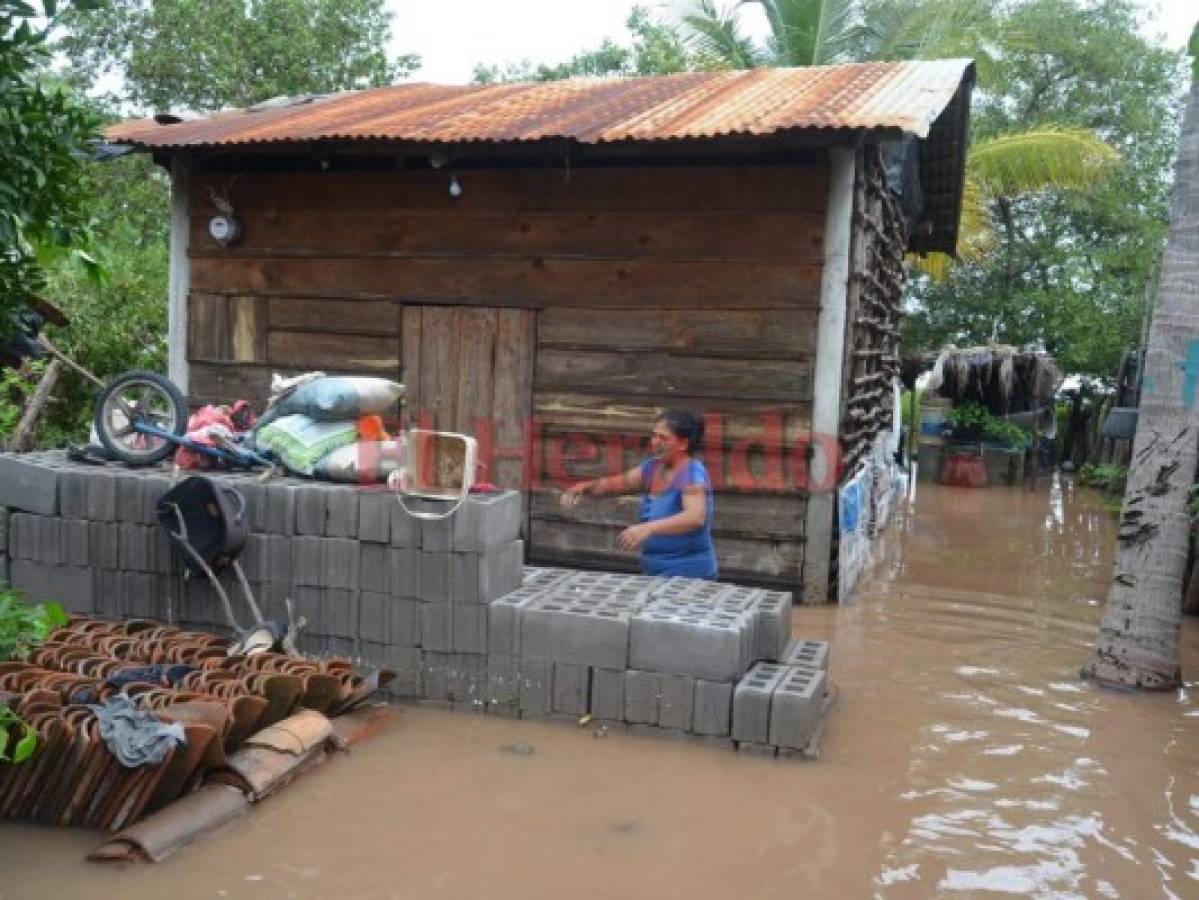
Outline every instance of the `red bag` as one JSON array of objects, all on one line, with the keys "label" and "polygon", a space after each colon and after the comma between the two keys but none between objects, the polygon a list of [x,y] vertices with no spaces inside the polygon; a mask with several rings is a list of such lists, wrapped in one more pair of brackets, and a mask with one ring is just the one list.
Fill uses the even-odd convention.
[{"label": "red bag", "polygon": [[949,486],[954,486],[978,488],[985,487],[987,483],[986,469],[984,457],[978,454],[966,453],[958,453],[947,456],[943,469],[942,483]]}]

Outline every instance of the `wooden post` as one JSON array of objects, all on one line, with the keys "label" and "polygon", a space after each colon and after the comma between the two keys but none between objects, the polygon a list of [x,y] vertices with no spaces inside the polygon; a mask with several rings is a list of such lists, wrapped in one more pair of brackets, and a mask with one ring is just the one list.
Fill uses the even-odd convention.
[{"label": "wooden post", "polygon": [[55,358],[49,364],[28,403],[14,433],[10,446],[10,451],[23,452],[29,449],[37,422],[61,375],[63,364],[60,359]]}]

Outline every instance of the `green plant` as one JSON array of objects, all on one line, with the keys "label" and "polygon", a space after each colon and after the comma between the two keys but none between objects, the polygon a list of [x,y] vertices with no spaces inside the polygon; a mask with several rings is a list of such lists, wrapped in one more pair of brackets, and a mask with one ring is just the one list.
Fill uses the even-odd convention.
[{"label": "green plant", "polygon": [[67,623],[67,617],[60,604],[53,602],[30,604],[22,600],[18,592],[10,589],[0,590],[0,661],[16,658],[24,658],[30,649],[45,640],[51,631]]},{"label": "green plant", "polygon": [[1128,474],[1127,466],[1109,463],[1103,464],[1088,464],[1083,465],[1079,471],[1079,480],[1084,484],[1101,490],[1106,494],[1123,498]]},{"label": "green plant", "polygon": [[995,416],[979,403],[966,403],[950,409],[947,414],[948,419],[956,429],[976,429],[995,442],[1011,448],[1025,448],[1032,442],[1028,431],[1013,423]]},{"label": "green plant", "polygon": [[[21,763],[31,757],[37,748],[37,739],[36,734],[30,726],[22,721],[13,711],[6,707],[0,706],[0,763],[11,761],[16,764]],[[23,734],[16,742],[11,757],[7,752],[9,737],[9,729],[19,725],[23,730]]]}]

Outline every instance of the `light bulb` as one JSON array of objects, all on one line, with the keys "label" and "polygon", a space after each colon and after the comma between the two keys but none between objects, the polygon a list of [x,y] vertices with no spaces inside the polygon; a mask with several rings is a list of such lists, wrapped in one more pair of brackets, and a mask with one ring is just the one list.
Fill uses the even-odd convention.
[{"label": "light bulb", "polygon": [[456,176],[457,175],[452,175],[449,187],[449,192],[450,196],[456,199],[462,196],[463,189]]}]

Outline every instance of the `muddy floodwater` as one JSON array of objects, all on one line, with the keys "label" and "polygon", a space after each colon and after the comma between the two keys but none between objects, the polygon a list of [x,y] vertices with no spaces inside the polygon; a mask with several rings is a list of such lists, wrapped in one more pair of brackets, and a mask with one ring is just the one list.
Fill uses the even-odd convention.
[{"label": "muddy floodwater", "polygon": [[[628,736],[595,737],[589,729],[405,708],[390,731],[311,773],[249,816],[159,865],[112,869],[82,862],[101,836],[0,824],[0,898],[514,897],[731,898],[994,896],[1003,892],[1049,897],[1199,897],[1199,707],[1194,680],[1177,693],[1143,697],[1098,691],[1077,676],[1102,611],[1115,525],[1093,494],[1063,482],[1037,492],[925,488],[892,531],[870,581],[855,599],[838,607],[796,609],[795,632],[832,642],[832,679],[840,691],[819,762],[759,759],[671,741]],[[1184,623],[1184,672],[1199,673],[1199,621]]]}]

